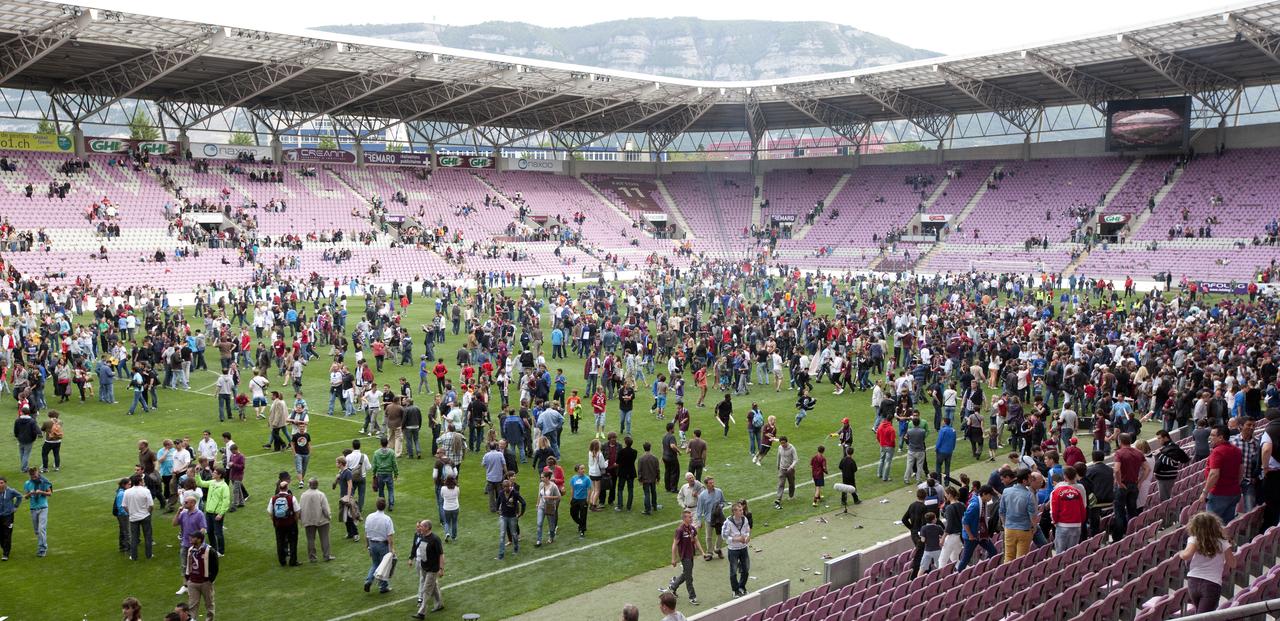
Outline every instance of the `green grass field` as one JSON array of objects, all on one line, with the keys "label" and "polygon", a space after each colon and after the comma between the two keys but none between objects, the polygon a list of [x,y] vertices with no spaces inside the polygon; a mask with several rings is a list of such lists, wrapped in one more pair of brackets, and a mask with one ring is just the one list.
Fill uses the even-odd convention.
[{"label": "green grass field", "polygon": [[[416,576],[406,568],[414,521],[437,516],[430,478],[431,460],[401,461],[395,513],[397,551],[404,562],[389,594],[365,593],[360,589],[370,561],[363,544],[342,540],[336,521],[332,533],[336,562],[307,565],[303,541],[302,567],[280,568],[265,503],[280,470],[292,470],[292,456],[260,448],[268,434],[264,420],[218,423],[212,373],[198,372],[191,377],[192,391],[160,390],[158,413],[127,417],[128,390],[117,384],[117,405],[73,402],[59,408],[49,389],[50,406],[64,413],[63,470],[46,475],[55,485],[49,516],[49,556],[37,559],[25,503],[16,516],[13,556],[0,569],[6,590],[0,601],[0,617],[35,620],[108,619],[118,615],[120,600],[129,595],[141,600],[146,618],[159,618],[183,597],[173,595],[180,583],[176,528],[170,525],[171,514],[155,515],[156,558],[132,562],[116,549],[116,520],[109,513],[118,478],[132,473],[138,439],[148,439],[156,449],[163,438],[229,430],[248,457],[245,485],[253,496],[250,506],[226,517],[227,551],[216,586],[218,614],[225,619],[270,619],[285,615],[312,620],[409,616],[416,610]],[[478,456],[469,456],[463,470],[459,541],[446,545],[447,571],[442,581],[447,610],[428,617],[457,619],[464,612],[479,612],[483,619],[503,619],[666,565],[677,514],[672,496],[659,491],[664,508],[654,516],[642,516],[638,488],[633,511],[591,513],[588,538],[576,539],[566,505],[560,512],[561,539],[537,549],[531,543],[536,521],[532,509],[521,521],[525,546],[497,562],[498,524],[487,508]],[[895,462],[895,483],[881,483],[874,475],[877,452],[869,427],[873,418],[868,391],[832,396],[830,384],[819,384],[814,393],[819,404],[800,428],[792,427],[795,393],[754,387],[750,397],[735,398],[737,424],[725,439],[710,412],[720,393],[713,389],[706,408],[693,408],[693,427],[701,427],[710,445],[707,473],[714,475],[729,499],[761,497],[775,490],[775,468],[751,464],[744,418],[751,400],[756,400],[799,449],[798,482],[809,481],[807,462],[819,443],[835,444],[828,436],[845,416],[853,420],[861,496],[871,498],[901,487],[902,459]],[[336,514],[336,496],[328,487],[335,473],[332,459],[360,433],[357,419],[327,418],[327,348],[318,349],[322,356],[307,367],[304,389],[312,412],[312,473],[320,477]],[[805,487],[779,512],[766,499],[753,503],[759,534],[798,522],[823,511],[809,507],[811,488]],[[641,388],[633,423],[636,445],[660,441],[664,424],[646,412],[650,401]],[[562,454],[565,465],[584,461],[591,437],[589,417],[580,435],[563,434]],[[5,441],[2,472],[20,485],[16,443],[11,436]],[[389,365],[376,381],[394,384],[403,374],[416,386],[416,367]],[[582,388],[581,361],[573,355],[564,365],[570,388]],[[433,310],[420,300],[408,310],[405,325],[418,326]],[[450,361],[462,338],[451,335],[436,353]],[[581,619],[616,618],[616,609],[581,611]],[[528,496],[537,488],[527,465],[518,478]],[[956,450],[955,468],[971,463],[967,450]],[[829,466],[834,472],[839,453],[828,450]],[[616,430],[616,410],[611,402],[609,425]],[[884,526],[885,540],[901,531]],[[830,312],[829,301],[818,312]]]}]

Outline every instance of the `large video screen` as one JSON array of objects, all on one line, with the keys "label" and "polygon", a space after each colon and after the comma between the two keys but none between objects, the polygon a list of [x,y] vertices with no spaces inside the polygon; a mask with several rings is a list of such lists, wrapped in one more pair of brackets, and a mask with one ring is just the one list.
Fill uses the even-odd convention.
[{"label": "large video screen", "polygon": [[1185,149],[1188,141],[1191,104],[1190,97],[1171,97],[1165,98],[1125,100],[1115,100],[1107,102],[1107,140],[1106,147],[1108,151],[1171,150]]}]

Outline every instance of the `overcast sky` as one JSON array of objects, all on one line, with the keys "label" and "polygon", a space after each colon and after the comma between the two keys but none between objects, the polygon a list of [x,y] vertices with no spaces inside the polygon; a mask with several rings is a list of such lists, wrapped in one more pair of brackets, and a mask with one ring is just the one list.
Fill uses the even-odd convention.
[{"label": "overcast sky", "polygon": [[539,2],[500,0],[477,2],[407,2],[403,0],[282,0],[264,2],[260,0],[84,0],[91,6],[270,30],[274,28],[292,30],[332,24],[425,22],[462,25],[498,20],[526,22],[549,27],[574,26],[625,18],[688,16],[710,19],[752,19],[786,21],[828,21],[849,25],[915,47],[951,54],[966,54],[1083,35],[1172,18],[1224,7],[1224,0],[1075,0],[1066,4],[1041,0],[917,0],[908,2],[846,1],[779,2],[775,1],[745,2],[738,0],[648,0],[641,2],[606,0],[560,0]]}]

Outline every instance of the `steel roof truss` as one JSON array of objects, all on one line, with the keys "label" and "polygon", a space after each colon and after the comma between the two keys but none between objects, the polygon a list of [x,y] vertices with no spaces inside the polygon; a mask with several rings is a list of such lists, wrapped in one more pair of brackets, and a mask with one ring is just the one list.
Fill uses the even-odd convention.
[{"label": "steel roof truss", "polygon": [[277,132],[286,132],[322,116],[329,115],[356,102],[411,77],[421,64],[420,59],[409,62],[397,63],[378,71],[365,73],[300,91],[272,101],[257,108],[265,117],[274,122]]},{"label": "steel roof truss", "polygon": [[278,62],[268,62],[258,66],[182,90],[161,102],[162,109],[182,128],[190,127],[229,109],[241,106],[255,97],[284,83],[318,65],[331,59],[337,52],[337,47],[330,45],[312,48]]},{"label": "steel roof truss", "polygon": [[875,82],[859,77],[855,82],[862,92],[903,117],[929,135],[938,140],[944,139],[955,118],[954,114],[945,109],[907,94],[903,91],[884,87]]},{"label": "steel roof truss", "polygon": [[651,150],[656,153],[663,152],[672,144],[709,110],[715,105],[716,98],[715,94],[709,94],[700,99],[678,109],[673,113],[663,118],[650,127],[648,131]]},{"label": "steel roof truss", "polygon": [[[534,111],[533,119],[537,121],[539,129],[527,131],[510,142],[514,143],[542,132],[553,131],[603,112],[631,103],[625,96],[638,91],[642,87],[629,87],[601,97],[588,97],[550,106]],[[499,146],[505,146],[511,143],[506,143]]]},{"label": "steel roof truss", "polygon": [[766,120],[759,104],[756,94],[752,90],[748,90],[744,102],[745,121],[748,135],[751,142],[751,150],[754,152],[768,129]]},{"label": "steel roof truss", "polygon": [[780,87],[777,91],[786,95],[786,102],[809,117],[857,146],[864,144],[870,125],[870,121],[861,116],[820,100],[800,91]]},{"label": "steel roof truss", "polygon": [[1274,61],[1280,64],[1280,34],[1269,28],[1242,16],[1234,14],[1227,14],[1227,21],[1239,34]]},{"label": "steel roof truss", "polygon": [[221,29],[209,27],[204,32],[166,48],[156,50],[86,74],[68,81],[58,88],[56,94],[63,108],[71,112],[75,121],[80,122],[107,108],[116,102],[132,96],[140,90],[186,65],[208,51],[224,38]]},{"label": "steel roof truss", "polygon": [[19,34],[0,46],[0,83],[7,82],[75,36],[92,22],[89,10],[84,10],[79,15],[69,14],[34,31]]},{"label": "steel roof truss", "polygon": [[384,118],[384,124],[369,131],[377,131],[401,123],[416,121],[444,107],[483,91],[502,81],[502,76],[490,69],[457,81],[434,85],[405,94],[376,100],[365,105],[346,106],[338,111],[339,114],[358,114]]},{"label": "steel roof truss", "polygon": [[1043,112],[1043,107],[1036,101],[995,85],[988,81],[973,77],[950,67],[939,65],[938,70],[951,85],[1004,119],[1025,133],[1031,134]]},{"label": "steel roof truss", "polygon": [[1105,112],[1105,101],[1112,99],[1126,99],[1135,97],[1133,92],[1100,79],[1034,51],[1024,51],[1021,58],[1028,64],[1069,92],[1082,102],[1101,112]]},{"label": "steel roof truss", "polygon": [[1120,37],[1121,44],[1137,58],[1174,84],[1181,88],[1219,116],[1225,118],[1239,96],[1241,86],[1237,80],[1216,71],[1128,35]]}]

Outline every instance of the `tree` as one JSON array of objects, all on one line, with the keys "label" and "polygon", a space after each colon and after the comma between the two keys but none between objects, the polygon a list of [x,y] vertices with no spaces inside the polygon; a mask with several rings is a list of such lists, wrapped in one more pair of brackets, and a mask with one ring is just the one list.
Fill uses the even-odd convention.
[{"label": "tree", "polygon": [[917,142],[911,142],[907,143],[898,143],[890,144],[885,146],[883,152],[889,153],[902,152],[915,152],[928,150],[928,147],[921,143]]},{"label": "tree", "polygon": [[60,133],[58,125],[55,122],[48,119],[43,119],[39,121],[36,132],[38,134],[58,135]]},{"label": "tree", "polygon": [[405,152],[405,145],[398,143],[388,143],[385,148],[387,152],[396,153]]},{"label": "tree", "polygon": [[129,121],[128,125],[131,139],[142,141],[154,141],[160,139],[160,131],[151,122],[146,113],[143,109],[139,108]]},{"label": "tree", "polygon": [[230,140],[230,144],[237,146],[251,146],[255,145],[254,136],[247,132],[234,132]]},{"label": "tree", "polygon": [[317,148],[325,150],[334,150],[338,149],[338,145],[336,139],[331,136],[321,136],[319,139]]}]

